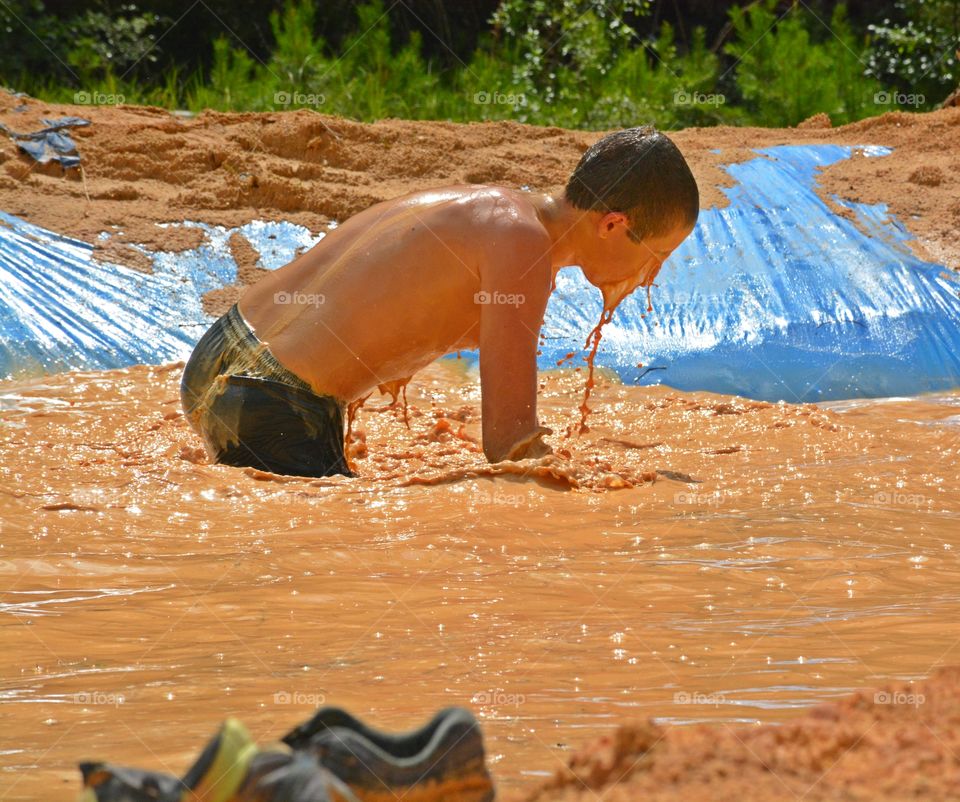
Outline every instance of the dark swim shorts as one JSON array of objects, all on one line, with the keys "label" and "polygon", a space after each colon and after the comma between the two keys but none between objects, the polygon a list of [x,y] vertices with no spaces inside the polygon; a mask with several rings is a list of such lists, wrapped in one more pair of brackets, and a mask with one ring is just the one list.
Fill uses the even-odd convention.
[{"label": "dark swim shorts", "polygon": [[344,452],[344,402],[331,396],[316,395],[306,382],[284,367],[255,335],[235,305],[201,337],[185,368],[181,383],[181,401],[188,420],[203,438],[208,452],[217,463],[234,466],[247,466],[279,474],[316,477],[340,474],[351,476]]}]

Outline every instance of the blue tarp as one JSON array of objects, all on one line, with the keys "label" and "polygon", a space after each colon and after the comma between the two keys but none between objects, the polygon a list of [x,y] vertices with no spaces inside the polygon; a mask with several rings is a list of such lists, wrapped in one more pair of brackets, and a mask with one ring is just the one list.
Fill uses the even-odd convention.
[{"label": "blue tarp", "polygon": [[19,148],[36,161],[42,164],[52,161],[57,161],[65,168],[78,167],[80,160],[75,144],[66,129],[70,128],[90,125],[90,120],[72,116],[59,118],[54,120],[44,119],[45,128],[35,132],[25,133],[15,133],[0,123],[0,128],[8,133]]},{"label": "blue tarp", "polygon": [[[234,230],[194,223],[183,224],[204,230],[204,242],[200,247],[179,253],[152,252],[153,271],[150,275],[94,260],[92,245],[53,233],[0,212],[0,376],[75,369],[105,369],[137,364],[155,364],[185,358],[213,319],[202,312],[201,295],[237,280],[237,267],[226,244]],[[303,226],[255,221],[237,229],[260,249],[262,266],[272,270],[292,260],[298,252],[320,241]]]},{"label": "blue tarp", "polygon": [[[884,207],[841,203],[854,212],[857,222],[835,215],[815,192],[816,169],[850,157],[850,147],[818,146],[777,146],[758,151],[761,157],[725,168],[738,183],[725,191],[731,201],[726,208],[703,211],[694,232],[664,265],[653,293],[654,311],[644,317],[646,299],[641,291],[626,300],[605,329],[597,364],[614,369],[627,384],[665,384],[682,390],[707,390],[767,400],[814,401],[843,398],[905,395],[960,386],[960,275],[945,267],[920,261],[906,245],[909,235]],[[584,336],[600,317],[601,299],[577,271],[561,271],[544,326],[543,366],[553,365],[568,352],[582,348]],[[886,148],[864,148],[866,156],[883,157],[890,153]]]},{"label": "blue tarp", "polygon": [[[838,217],[814,192],[816,168],[851,156],[848,146],[779,146],[758,152],[758,158],[726,168],[737,183],[726,191],[730,206],[703,211],[695,231],[664,266],[654,291],[654,312],[642,318],[647,301],[642,293],[626,300],[606,328],[597,363],[616,371],[626,383],[662,383],[685,390],[703,389],[771,400],[806,401],[865,396],[901,395],[960,386],[960,282],[954,271],[919,260],[906,245],[909,235],[884,207],[848,204],[858,222]],[[0,213],[0,375],[73,368],[104,368],[184,358],[212,320],[201,311],[201,294],[236,280],[237,268],[226,244],[233,230],[192,223],[181,224],[202,228],[206,239],[199,248],[179,253],[148,253],[155,266],[151,275],[93,260],[92,247]],[[600,296],[575,269],[561,271],[547,311],[541,367],[550,369],[566,353],[579,350],[600,314]],[[290,223],[253,222],[239,229],[260,253],[262,267],[277,268],[320,239]],[[886,158],[885,148],[865,148],[867,155]]]}]

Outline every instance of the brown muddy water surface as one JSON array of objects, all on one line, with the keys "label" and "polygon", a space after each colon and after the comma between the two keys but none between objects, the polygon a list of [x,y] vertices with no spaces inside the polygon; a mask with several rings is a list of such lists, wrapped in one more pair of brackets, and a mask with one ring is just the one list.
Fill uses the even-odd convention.
[{"label": "brown muddy water surface", "polygon": [[409,431],[399,408],[373,398],[359,414],[352,457],[361,479],[283,480],[256,471],[208,465],[178,407],[179,366],[58,375],[0,384],[0,723],[0,800],[73,799],[79,785],[75,762],[89,757],[180,773],[227,715],[239,716],[262,743],[277,737],[323,703],[340,705],[384,728],[406,729],[445,705],[467,705],[481,718],[500,791],[530,789],[581,744],[625,720],[652,717],[666,723],[787,721],[807,706],[896,678],[924,677],[936,666],[960,662],[960,492],[960,394],[813,405],[766,404],[704,393],[625,387],[599,376],[588,431],[581,439],[561,436],[577,420],[584,375],[574,370],[542,375],[541,420],[558,434],[547,438],[561,454],[507,470],[486,464],[479,450],[479,385],[461,362],[447,361],[420,373],[409,386]]}]

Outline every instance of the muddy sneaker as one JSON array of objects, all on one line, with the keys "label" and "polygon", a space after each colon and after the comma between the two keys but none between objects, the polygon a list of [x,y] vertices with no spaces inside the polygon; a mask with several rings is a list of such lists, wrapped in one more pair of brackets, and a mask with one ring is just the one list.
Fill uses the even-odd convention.
[{"label": "muddy sneaker", "polygon": [[116,766],[100,762],[83,762],[79,767],[83,778],[84,788],[77,802],[179,802],[184,787],[179,778],[159,772],[152,772]]},{"label": "muddy sneaker", "polygon": [[[80,763],[84,786],[79,802],[212,802],[254,802],[271,802],[275,798],[284,802],[328,802],[338,797],[325,793],[331,783],[336,790],[341,790],[340,799],[351,800],[348,789],[311,759],[299,762],[294,772],[278,775],[276,771],[293,762],[293,756],[284,752],[259,752],[248,731],[238,720],[228,719],[182,778],[159,772],[142,771],[103,763]],[[283,795],[290,788],[303,789],[301,796]],[[272,788],[282,795],[275,797],[269,794]]]},{"label": "muddy sneaker", "polygon": [[388,735],[371,730],[343,711],[327,708],[287,736],[288,743],[260,751],[243,724],[229,718],[183,777],[92,762],[80,764],[84,786],[79,802],[376,802],[394,802],[402,796],[406,802],[487,802],[493,798],[492,782],[486,771],[479,727],[469,711],[452,709],[442,712],[421,730],[403,735]]},{"label": "muddy sneaker", "polygon": [[[345,784],[327,769],[319,765],[314,756],[304,753],[271,751],[258,754],[251,763],[247,776],[235,795],[224,802],[360,802]],[[183,802],[194,802],[194,797],[185,797]]]},{"label": "muddy sneaker", "polygon": [[492,781],[486,769],[482,734],[478,723],[470,712],[461,708],[447,708],[420,729],[402,734],[386,734],[368,727],[341,708],[323,708],[309,721],[290,732],[282,740],[296,751],[309,753],[345,783],[364,802],[395,802],[400,796],[407,802],[446,800],[461,802],[488,802],[495,796]]}]

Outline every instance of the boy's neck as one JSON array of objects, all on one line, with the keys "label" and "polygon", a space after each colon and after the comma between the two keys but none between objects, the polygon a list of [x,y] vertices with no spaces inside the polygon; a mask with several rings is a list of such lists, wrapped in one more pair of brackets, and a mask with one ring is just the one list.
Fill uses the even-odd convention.
[{"label": "boy's neck", "polygon": [[551,240],[551,263],[554,274],[561,268],[578,264],[577,251],[577,244],[583,234],[585,227],[591,225],[588,212],[578,209],[568,202],[563,195],[552,195],[546,193],[537,197],[534,204],[537,214]]}]

